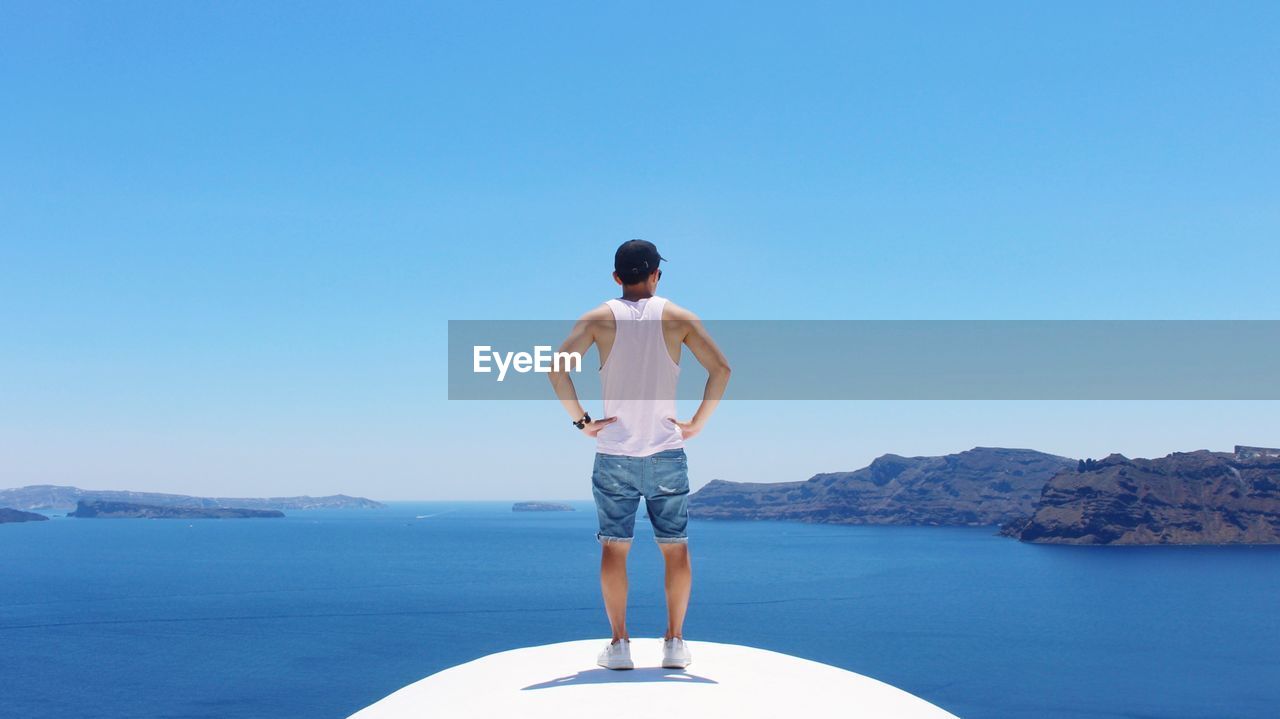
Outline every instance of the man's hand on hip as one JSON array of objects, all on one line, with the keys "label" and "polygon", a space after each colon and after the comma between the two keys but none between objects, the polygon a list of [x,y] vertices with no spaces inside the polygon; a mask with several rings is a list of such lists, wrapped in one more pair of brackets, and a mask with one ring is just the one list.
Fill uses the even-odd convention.
[{"label": "man's hand on hip", "polygon": [[681,422],[672,417],[667,419],[680,429],[682,435],[682,439],[687,440],[691,439],[700,433],[702,429],[702,425],[692,421],[688,422]]},{"label": "man's hand on hip", "polygon": [[606,426],[616,421],[617,417],[610,417],[592,421],[584,425],[580,432],[586,435],[593,438]]}]

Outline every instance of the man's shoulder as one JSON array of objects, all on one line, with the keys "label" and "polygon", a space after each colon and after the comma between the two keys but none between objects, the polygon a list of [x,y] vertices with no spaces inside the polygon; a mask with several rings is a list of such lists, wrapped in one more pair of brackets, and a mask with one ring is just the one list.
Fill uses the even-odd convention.
[{"label": "man's shoulder", "polygon": [[690,310],[668,299],[662,315],[664,320],[679,322],[691,322],[698,321],[698,316]]},{"label": "man's shoulder", "polygon": [[614,316],[612,311],[606,303],[601,303],[585,313],[579,318],[579,322],[598,327],[605,325],[612,326],[614,322]]}]

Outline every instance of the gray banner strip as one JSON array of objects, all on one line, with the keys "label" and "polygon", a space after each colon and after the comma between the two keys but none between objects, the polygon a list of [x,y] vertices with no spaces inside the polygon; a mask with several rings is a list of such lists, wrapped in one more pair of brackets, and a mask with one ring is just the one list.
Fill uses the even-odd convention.
[{"label": "gray banner strip", "polygon": [[[825,321],[707,320],[705,326],[728,357],[733,373],[726,399],[777,400],[997,400],[1020,399],[1065,400],[1280,400],[1280,321]],[[537,370],[539,346],[543,368],[572,328],[574,321],[518,321],[458,320],[449,322],[449,398],[454,400],[555,399],[546,374]],[[581,371],[570,372],[581,399],[599,399],[598,355],[594,348],[581,358]],[[678,398],[700,399],[706,375],[687,348],[683,348]],[[476,372],[477,347],[490,347],[483,364],[490,372]],[[507,357],[507,371],[498,382],[500,361]],[[529,353],[529,363],[518,362],[516,353]]]}]

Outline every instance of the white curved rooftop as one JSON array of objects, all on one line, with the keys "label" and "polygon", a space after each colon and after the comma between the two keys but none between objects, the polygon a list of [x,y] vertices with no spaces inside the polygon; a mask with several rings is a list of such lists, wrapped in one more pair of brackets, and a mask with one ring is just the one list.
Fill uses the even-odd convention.
[{"label": "white curved rooftop", "polygon": [[351,719],[417,719],[428,716],[469,717],[503,717],[572,719],[582,717],[618,719],[663,716],[724,716],[739,719],[799,716],[891,717],[895,719],[955,719],[950,713],[888,684],[836,667],[762,649],[708,642],[687,642],[695,661],[685,670],[661,669],[661,640],[634,639],[631,646],[635,670],[613,671],[595,666],[595,658],[607,639],[565,642],[501,652],[441,671],[403,688],[353,715]]}]

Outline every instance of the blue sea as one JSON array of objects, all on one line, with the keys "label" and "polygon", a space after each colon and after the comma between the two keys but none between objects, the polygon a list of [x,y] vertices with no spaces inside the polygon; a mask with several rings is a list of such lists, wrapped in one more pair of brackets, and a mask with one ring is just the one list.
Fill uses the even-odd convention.
[{"label": "blue sea", "polygon": [[[509,503],[396,503],[384,510],[292,512],[283,520],[76,520],[0,525],[0,715],[22,717],[341,718],[428,674],[493,652],[524,646],[602,636],[609,633],[599,600],[593,511],[587,502],[571,513],[512,513]],[[687,638],[753,645],[836,665],[894,684],[965,718],[1276,717],[1280,705],[1280,547],[1199,547],[1093,548],[1026,545],[994,536],[994,528],[845,527],[773,522],[694,521],[690,525],[696,586],[685,631]],[[660,556],[641,521],[632,560],[632,635],[660,635],[664,625]]]}]

